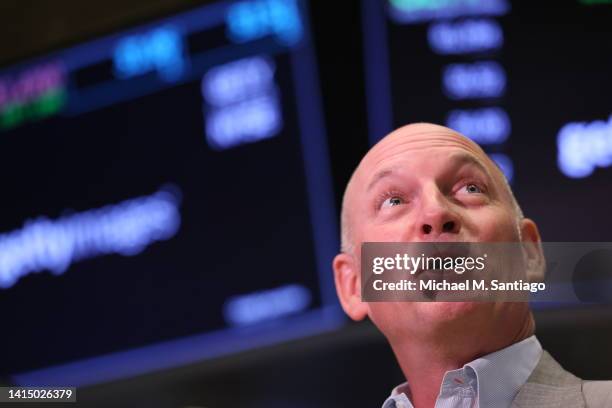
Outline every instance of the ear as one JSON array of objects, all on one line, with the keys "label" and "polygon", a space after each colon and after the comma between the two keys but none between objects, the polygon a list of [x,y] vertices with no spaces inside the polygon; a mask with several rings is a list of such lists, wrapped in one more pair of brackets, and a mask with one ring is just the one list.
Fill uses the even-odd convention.
[{"label": "ear", "polygon": [[533,220],[524,217],[520,222],[519,226],[521,233],[521,238],[527,263],[527,278],[529,282],[540,282],[544,280],[546,263],[541,243],[541,238],[537,226]]},{"label": "ear", "polygon": [[361,302],[361,291],[359,266],[352,255],[344,253],[340,253],[333,259],[333,265],[336,291],[342,307],[347,315],[352,319],[357,321],[363,319],[367,316],[368,308],[367,303]]}]

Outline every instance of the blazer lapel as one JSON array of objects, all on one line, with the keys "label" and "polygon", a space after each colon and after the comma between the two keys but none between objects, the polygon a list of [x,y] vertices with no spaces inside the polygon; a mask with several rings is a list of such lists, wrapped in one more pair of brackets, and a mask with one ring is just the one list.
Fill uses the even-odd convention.
[{"label": "blazer lapel", "polygon": [[582,392],[582,380],[566,371],[544,350],[538,364],[524,386],[522,387],[512,403],[512,408],[544,407],[545,408],[550,407],[568,406],[580,408],[584,408],[585,404]]},{"label": "blazer lapel", "polygon": [[511,406],[513,408],[528,408],[532,407],[551,408],[557,408],[563,406],[581,408],[585,407],[583,396],[581,390],[581,385],[567,386],[563,386],[559,387],[533,383],[527,383],[521,389],[514,400]]}]

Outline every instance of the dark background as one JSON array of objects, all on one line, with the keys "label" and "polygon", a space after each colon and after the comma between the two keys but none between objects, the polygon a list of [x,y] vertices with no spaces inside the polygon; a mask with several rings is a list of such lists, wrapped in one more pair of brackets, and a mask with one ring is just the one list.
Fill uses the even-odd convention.
[{"label": "dark background", "polygon": [[[537,221],[543,241],[610,241],[612,223],[609,219],[609,206],[602,203],[610,196],[611,168],[598,168],[587,178],[572,179],[563,174],[557,166],[557,133],[567,122],[607,121],[612,111],[610,73],[612,69],[612,35],[610,31],[612,6],[586,6],[577,1],[559,1],[553,5],[546,2],[511,2],[512,8],[508,14],[489,18],[499,23],[504,33],[504,46],[500,49],[465,55],[437,55],[429,47],[427,37],[428,23],[407,25],[397,24],[388,19],[389,66],[394,129],[407,123],[422,121],[444,124],[446,116],[450,110],[495,107],[503,108],[511,119],[510,137],[503,143],[483,146],[488,153],[505,153],[514,163],[513,190],[526,215]],[[506,72],[506,91],[498,98],[452,100],[444,95],[441,83],[441,73],[446,65],[469,62],[496,61]]]},{"label": "dark background", "polygon": [[[241,407],[380,406],[392,387],[404,381],[392,354],[381,335],[368,323],[348,325],[339,331],[170,371],[79,390],[80,405],[103,406],[162,406]],[[340,5],[314,0],[310,5],[312,29],[317,56],[338,210],[343,189],[352,171],[368,147],[360,7],[359,2],[344,2]],[[596,106],[584,112],[584,119],[606,119],[610,112],[610,81],[592,84],[588,92],[581,91],[582,79],[573,73],[582,70],[582,62],[562,55],[565,42],[578,49],[596,65],[595,55],[601,44],[612,44],[611,32],[594,32],[602,41],[596,44],[581,41],[593,34],[589,19],[574,14],[579,2],[566,1],[532,4],[510,25],[504,25],[506,37],[521,38],[529,44],[528,33],[535,32],[553,38],[560,54],[555,62],[559,69],[534,46],[520,53],[529,57],[514,58],[512,49],[506,47],[503,58],[506,70],[523,84],[511,86],[513,102],[528,104],[522,111],[528,112],[545,106],[551,114],[564,108],[559,100],[551,96],[561,80],[575,95],[577,106]],[[0,61],[3,65],[59,47],[96,37],[118,29],[206,3],[191,0],[108,1],[17,1],[0,3]],[[539,180],[555,164],[536,152],[550,149],[550,144],[533,137],[528,145],[513,144],[514,156],[533,164],[534,184],[528,174],[517,187],[517,197],[525,213],[540,223],[544,240],[611,240],[609,209],[611,171],[598,169],[585,188],[576,194],[567,194],[568,182],[557,184]],[[540,311],[536,313],[538,339],[566,368],[580,376],[595,379],[612,378],[612,353],[608,351],[612,336],[612,312],[606,307]],[[514,115],[513,119],[523,121],[522,131],[529,131],[529,124],[544,120],[539,116],[522,119]],[[602,66],[610,66],[611,53],[599,55]],[[570,121],[559,113],[558,124]],[[414,120],[435,120],[428,117],[421,117]],[[4,224],[20,222],[2,219]]]}]

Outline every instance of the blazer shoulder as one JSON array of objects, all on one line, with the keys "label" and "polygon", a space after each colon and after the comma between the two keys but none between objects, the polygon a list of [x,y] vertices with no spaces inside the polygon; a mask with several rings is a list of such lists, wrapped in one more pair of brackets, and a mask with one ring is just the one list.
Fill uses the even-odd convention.
[{"label": "blazer shoulder", "polygon": [[543,385],[547,385],[559,387],[568,386],[579,386],[581,384],[582,380],[566,370],[545,350],[543,350],[540,360],[529,377],[526,383],[538,383]]},{"label": "blazer shoulder", "polygon": [[612,381],[584,381],[582,388],[587,408],[597,408],[612,407]]}]

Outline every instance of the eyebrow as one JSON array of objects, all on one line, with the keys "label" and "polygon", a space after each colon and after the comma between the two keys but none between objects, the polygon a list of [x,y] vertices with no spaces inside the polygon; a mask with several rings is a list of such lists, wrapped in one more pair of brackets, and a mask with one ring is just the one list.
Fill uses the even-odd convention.
[{"label": "eyebrow", "polygon": [[372,179],[368,185],[367,190],[365,190],[369,192],[380,180],[392,175],[394,172],[395,168],[388,168],[390,169],[385,169],[378,172],[374,175]]},{"label": "eyebrow", "polygon": [[[451,162],[451,168],[457,169],[461,167],[466,164],[475,166],[481,171],[488,177],[491,178],[491,177],[485,166],[477,159],[473,156],[469,154],[463,153],[452,155],[447,162]],[[366,191],[370,191],[379,181],[390,176],[394,174],[398,167],[397,165],[393,167],[381,170],[374,175],[368,186]]]}]

